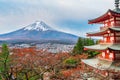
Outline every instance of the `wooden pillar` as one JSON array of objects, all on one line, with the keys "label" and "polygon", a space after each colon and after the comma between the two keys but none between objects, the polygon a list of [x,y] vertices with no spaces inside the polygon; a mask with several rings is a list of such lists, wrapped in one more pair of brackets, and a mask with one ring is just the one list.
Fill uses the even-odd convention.
[{"label": "wooden pillar", "polygon": [[25,74],[26,80],[29,80],[27,71]]},{"label": "wooden pillar", "polygon": [[113,52],[114,59],[112,60],[116,60],[115,52],[113,50],[112,54]]},{"label": "wooden pillar", "polygon": [[116,17],[114,17],[114,24],[116,27]]},{"label": "wooden pillar", "polygon": [[116,43],[116,34],[114,30],[114,43]]}]

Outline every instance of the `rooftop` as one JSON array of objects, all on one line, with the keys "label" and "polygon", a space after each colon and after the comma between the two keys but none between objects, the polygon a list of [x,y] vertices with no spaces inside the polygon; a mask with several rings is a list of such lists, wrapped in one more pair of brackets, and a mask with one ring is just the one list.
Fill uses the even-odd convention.
[{"label": "rooftop", "polygon": [[108,30],[115,31],[120,31],[120,28],[118,27],[112,27],[110,28],[106,28],[106,29],[94,32],[91,32],[87,33],[87,36],[100,36],[106,33],[107,33]]},{"label": "rooftop", "polygon": [[120,50],[120,44],[99,44],[97,45],[87,46],[83,46],[87,49],[94,50],[104,50],[109,49],[116,50]]},{"label": "rooftop", "polygon": [[106,13],[101,16],[91,20],[90,19],[88,23],[91,24],[97,23],[101,24],[105,23],[103,22],[113,16],[120,16],[120,9],[118,10],[114,9],[114,10],[109,9]]},{"label": "rooftop", "polygon": [[116,64],[120,63],[119,62],[115,62],[109,61],[101,60],[97,58],[94,58],[90,59],[83,59],[82,62],[84,62],[84,63],[97,69],[104,70],[114,69],[117,70],[115,71],[120,70],[120,66],[116,66]]}]

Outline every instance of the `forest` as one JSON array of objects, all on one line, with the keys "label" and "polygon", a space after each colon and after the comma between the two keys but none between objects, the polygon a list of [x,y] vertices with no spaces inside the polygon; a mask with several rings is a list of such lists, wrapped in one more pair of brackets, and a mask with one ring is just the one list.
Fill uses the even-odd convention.
[{"label": "forest", "polygon": [[[65,52],[57,53],[56,54],[48,52],[47,50],[37,50],[36,47],[24,48],[20,48],[8,49],[10,48],[6,45],[8,44],[3,44],[1,49],[0,58],[0,80],[68,80],[81,79],[85,78],[84,73],[87,73],[92,72],[92,69],[90,70],[85,69],[84,65],[81,61],[81,59],[85,59],[89,58],[94,57],[99,54],[99,52],[91,51],[85,51],[84,48],[85,45],[89,45],[98,44],[99,41],[96,41],[92,39],[87,38],[79,38],[78,41],[75,46],[73,50],[69,53]],[[93,76],[95,75],[96,77],[96,74],[93,74]]]}]

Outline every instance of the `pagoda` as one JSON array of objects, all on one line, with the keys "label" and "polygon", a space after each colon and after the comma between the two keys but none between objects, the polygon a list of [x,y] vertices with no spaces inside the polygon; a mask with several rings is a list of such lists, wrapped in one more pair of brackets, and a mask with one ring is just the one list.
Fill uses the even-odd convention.
[{"label": "pagoda", "polygon": [[106,13],[99,17],[88,21],[88,24],[102,24],[102,26],[101,26],[99,31],[87,33],[87,36],[90,37],[95,36],[93,37],[99,36],[97,37],[102,37],[102,40],[99,41],[99,44],[90,46],[84,46],[85,51],[86,50],[91,50],[98,51],[101,53],[97,55],[97,57],[90,59],[83,59],[82,62],[86,65],[91,67],[94,68],[97,73],[98,73],[99,70],[99,74],[100,73],[104,76],[108,76],[108,72],[105,70],[114,70],[116,72],[120,71],[120,69],[119,65],[117,66],[115,65],[120,64],[120,58],[120,15],[119,0],[115,0],[115,9],[111,10],[110,8]]}]

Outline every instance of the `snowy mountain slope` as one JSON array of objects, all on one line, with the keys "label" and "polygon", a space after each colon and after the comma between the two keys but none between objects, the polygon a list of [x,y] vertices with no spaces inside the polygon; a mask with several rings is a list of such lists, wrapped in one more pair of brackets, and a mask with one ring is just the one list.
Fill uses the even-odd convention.
[{"label": "snowy mountain slope", "polygon": [[38,21],[34,23],[27,26],[23,28],[9,33],[0,35],[0,40],[31,40],[36,41],[34,40],[41,41],[46,40],[46,41],[50,40],[53,41],[51,40],[56,41],[54,40],[59,41],[65,41],[76,42],[78,38],[79,37],[71,34],[70,34],[58,31],[52,28],[46,24],[42,21],[40,22]]}]

